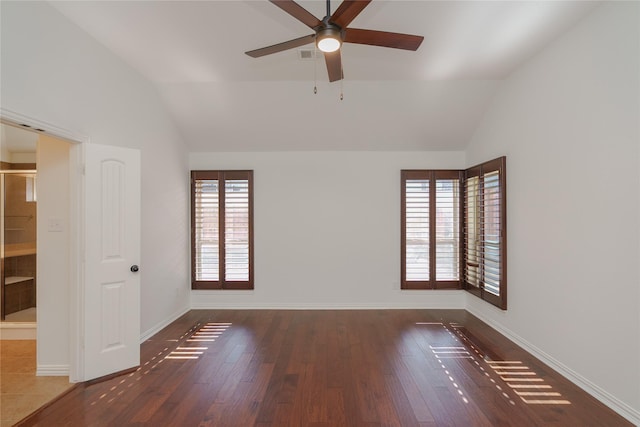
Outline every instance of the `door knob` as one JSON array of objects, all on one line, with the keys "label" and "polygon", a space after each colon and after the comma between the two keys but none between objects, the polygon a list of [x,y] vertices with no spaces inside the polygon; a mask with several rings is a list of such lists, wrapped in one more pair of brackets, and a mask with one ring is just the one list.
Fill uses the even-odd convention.
[{"label": "door knob", "polygon": [[139,269],[138,265],[133,265],[130,267],[130,271],[135,273],[139,271]]}]

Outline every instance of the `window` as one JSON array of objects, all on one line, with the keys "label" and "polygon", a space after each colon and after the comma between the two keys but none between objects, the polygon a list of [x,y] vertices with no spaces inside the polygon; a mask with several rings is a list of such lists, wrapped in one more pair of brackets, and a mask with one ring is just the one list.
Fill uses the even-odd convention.
[{"label": "window", "polygon": [[506,180],[505,176],[506,158],[502,157],[466,170],[464,180],[465,191],[464,216],[464,286],[468,291],[489,302],[503,309],[507,309],[506,264]]},{"label": "window", "polygon": [[431,170],[405,170],[401,172],[402,190],[402,289],[460,289],[460,259],[461,251],[460,240],[461,226],[460,222],[461,212],[460,184],[461,180],[461,171]]},{"label": "window", "polygon": [[462,171],[452,170],[403,170],[401,174],[402,190],[401,289],[464,289],[501,308],[506,310],[506,180],[505,176],[506,158],[502,157]]},{"label": "window", "polygon": [[192,276],[192,289],[253,289],[253,171],[191,171]]}]

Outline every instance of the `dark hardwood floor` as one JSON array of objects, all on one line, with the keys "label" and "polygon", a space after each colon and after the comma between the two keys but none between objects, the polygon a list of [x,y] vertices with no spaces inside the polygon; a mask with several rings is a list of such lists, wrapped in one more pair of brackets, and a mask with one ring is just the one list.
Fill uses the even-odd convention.
[{"label": "dark hardwood floor", "polygon": [[346,310],[324,311],[246,310],[192,310],[142,345],[142,366],[136,371],[98,383],[80,385],[50,406],[22,422],[23,426],[417,426],[625,426],[632,425],[467,312],[459,310]]}]

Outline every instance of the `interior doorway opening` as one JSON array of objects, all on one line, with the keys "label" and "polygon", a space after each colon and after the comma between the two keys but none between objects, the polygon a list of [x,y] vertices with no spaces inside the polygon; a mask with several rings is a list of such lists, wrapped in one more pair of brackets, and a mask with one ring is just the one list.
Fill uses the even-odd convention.
[{"label": "interior doorway opening", "polygon": [[57,363],[47,363],[48,348],[52,348],[69,339],[68,320],[71,277],[72,235],[71,222],[71,155],[72,143],[30,126],[3,120],[0,124],[0,171],[0,188],[2,192],[0,199],[0,250],[1,254],[0,295],[1,320],[0,325],[0,339],[5,340],[37,340],[38,354],[38,375],[68,375],[69,368]]},{"label": "interior doorway opening", "polygon": [[37,162],[37,146],[39,137],[38,133],[10,125],[0,124],[0,249],[1,258],[0,279],[0,320],[4,323],[20,323],[19,333],[14,332],[12,338],[23,338],[28,339],[33,337],[37,319]]}]

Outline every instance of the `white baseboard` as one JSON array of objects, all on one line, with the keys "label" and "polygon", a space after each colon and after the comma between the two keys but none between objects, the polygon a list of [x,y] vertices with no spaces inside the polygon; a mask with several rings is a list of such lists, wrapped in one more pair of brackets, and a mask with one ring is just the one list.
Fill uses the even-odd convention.
[{"label": "white baseboard", "polygon": [[140,343],[142,343],[154,335],[177,319],[191,309],[190,307],[185,307],[172,315],[163,321],[157,324],[140,335]]},{"label": "white baseboard", "polygon": [[495,322],[476,311],[472,307],[467,306],[466,310],[514,342],[552,368],[592,396],[635,425],[640,426],[640,412],[582,376],[512,331]]},{"label": "white baseboard", "polygon": [[0,325],[0,340],[35,340],[37,336],[36,326],[36,322],[2,322]]},{"label": "white baseboard", "polygon": [[38,365],[36,371],[36,376],[69,376],[70,368],[69,370],[69,365]]}]

